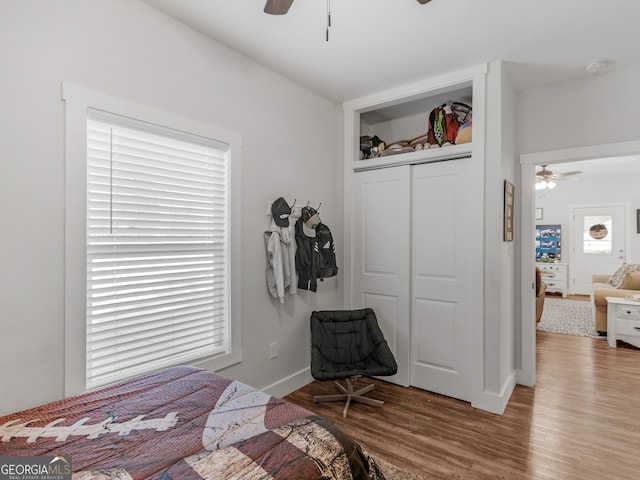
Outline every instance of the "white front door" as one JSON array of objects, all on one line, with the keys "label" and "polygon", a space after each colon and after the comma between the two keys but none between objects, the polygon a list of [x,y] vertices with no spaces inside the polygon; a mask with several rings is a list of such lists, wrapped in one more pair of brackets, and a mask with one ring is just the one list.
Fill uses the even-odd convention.
[{"label": "white front door", "polygon": [[576,294],[582,294],[589,295],[592,290],[592,274],[613,274],[616,270],[625,260],[625,206],[615,206],[583,207],[573,207],[573,252],[571,264],[569,269],[571,277],[570,292]]},{"label": "white front door", "polygon": [[392,377],[384,377],[389,381],[405,386],[409,386],[409,351],[410,241],[410,165],[355,173],[354,178],[354,195],[353,230],[354,234],[353,263],[354,280],[353,299],[353,308],[370,307],[375,311],[380,327],[397,361],[398,373]]},{"label": "white front door", "polygon": [[472,200],[468,193],[472,184],[471,158],[413,166],[412,243],[412,325],[411,348],[411,385],[463,400],[470,400],[471,383],[470,379],[471,345],[470,339],[471,287],[470,283],[472,258],[469,242],[476,238],[481,242],[483,232],[470,232],[470,204]]}]

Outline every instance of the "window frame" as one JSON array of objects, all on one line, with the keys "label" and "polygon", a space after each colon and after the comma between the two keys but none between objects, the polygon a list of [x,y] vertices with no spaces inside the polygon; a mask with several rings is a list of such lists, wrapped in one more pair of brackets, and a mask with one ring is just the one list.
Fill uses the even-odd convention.
[{"label": "window frame", "polygon": [[242,362],[241,332],[240,271],[240,204],[241,138],[239,134],[153,108],[64,82],[62,86],[62,99],[65,104],[65,275],[64,283],[65,295],[65,343],[64,392],[65,396],[86,392],[86,245],[87,161],[87,122],[89,110],[98,110],[198,136],[229,145],[229,221],[230,243],[229,247],[230,351],[188,363],[215,371]]}]

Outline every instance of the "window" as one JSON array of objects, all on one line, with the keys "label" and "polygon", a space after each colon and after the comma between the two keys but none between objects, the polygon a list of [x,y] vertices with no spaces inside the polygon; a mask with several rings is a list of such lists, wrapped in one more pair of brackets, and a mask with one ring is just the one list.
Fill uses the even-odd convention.
[{"label": "window", "polygon": [[175,138],[175,132],[156,133],[141,125],[134,129],[124,126],[126,120],[114,117],[104,119],[96,112],[90,112],[87,127],[87,386],[93,387],[156,368],[226,352],[228,345],[228,310],[227,145]]},{"label": "window", "polygon": [[236,136],[97,94],[65,84],[64,98],[67,103],[67,195],[66,294],[68,306],[66,317],[66,394],[72,394],[166,366],[198,362],[211,369],[221,368],[240,360],[238,306],[232,294],[233,255],[231,245],[235,229],[232,222],[233,192],[231,181],[239,140]]},{"label": "window", "polygon": [[583,243],[583,252],[586,254],[609,255],[612,253],[612,227],[613,217],[610,215],[603,215],[599,216],[584,216]]}]

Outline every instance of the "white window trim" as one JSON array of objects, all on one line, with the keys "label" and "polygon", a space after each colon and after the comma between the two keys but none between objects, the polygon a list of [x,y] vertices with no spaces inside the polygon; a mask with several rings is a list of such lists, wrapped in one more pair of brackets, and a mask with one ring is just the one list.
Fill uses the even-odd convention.
[{"label": "white window trim", "polygon": [[62,86],[62,98],[65,103],[65,252],[65,350],[64,396],[76,395],[85,391],[86,343],[86,219],[87,117],[89,109],[100,110],[216,140],[230,145],[229,157],[230,207],[230,317],[231,351],[196,363],[211,370],[222,369],[242,361],[241,337],[240,266],[240,210],[241,135],[192,120],[64,82]]}]

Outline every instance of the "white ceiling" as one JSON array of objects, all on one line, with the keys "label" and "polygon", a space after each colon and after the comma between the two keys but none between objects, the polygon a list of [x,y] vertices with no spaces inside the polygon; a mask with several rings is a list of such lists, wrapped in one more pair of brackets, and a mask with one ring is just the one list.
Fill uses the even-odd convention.
[{"label": "white ceiling", "polygon": [[[611,176],[619,177],[620,175],[632,176],[640,178],[640,157],[634,155],[622,157],[610,157],[578,161],[548,165],[546,170],[550,170],[555,174],[560,174],[572,171],[578,171],[583,172],[578,175],[568,178],[576,180],[583,178],[603,178]],[[536,167],[536,171],[541,170],[541,167]]]},{"label": "white ceiling", "polygon": [[604,58],[611,60],[611,68],[640,63],[639,0],[434,0],[423,6],[415,0],[334,0],[330,2],[332,21],[329,42],[325,41],[327,0],[296,0],[286,16],[273,16],[263,13],[265,0],[143,0],[206,35],[259,62],[299,84],[334,102],[349,100],[399,85],[495,60],[505,60],[519,89],[586,76],[582,66],[590,60]]}]

